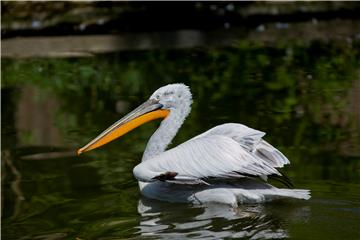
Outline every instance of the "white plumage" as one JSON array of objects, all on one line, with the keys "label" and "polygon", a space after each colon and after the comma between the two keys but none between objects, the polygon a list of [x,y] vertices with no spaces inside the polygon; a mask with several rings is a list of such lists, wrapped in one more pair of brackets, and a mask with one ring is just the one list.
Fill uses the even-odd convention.
[{"label": "white plumage", "polygon": [[[170,109],[170,114],[161,124],[159,128],[150,139],[141,163],[134,168],[134,175],[140,182],[140,189],[145,196],[161,200],[200,203],[216,202],[234,205],[238,203],[255,202],[261,202],[284,197],[306,199],[310,198],[309,190],[278,189],[266,183],[257,181],[247,176],[258,176],[264,179],[269,175],[281,175],[276,168],[289,164],[289,160],[278,150],[262,139],[265,133],[237,123],[229,123],[217,126],[169,150],[164,151],[173,138],[189,112],[192,100],[189,88],[182,84],[173,84],[161,88],[154,93],[150,99],[159,100],[166,108]],[[161,181],[153,181],[156,177],[168,173],[178,174],[173,178]],[[213,178],[216,182],[207,183]],[[227,180],[236,180],[231,183]]]},{"label": "white plumage", "polygon": [[[289,160],[278,150],[262,139],[266,133],[235,123],[229,123],[217,126],[183,143],[172,149],[166,151],[167,146],[172,140],[181,126],[191,109],[192,98],[189,88],[183,84],[171,84],[158,89],[143,106],[126,116],[111,127],[130,122],[129,116],[137,116],[137,112],[153,111],[155,108],[168,111],[169,113],[149,140],[141,162],[133,170],[135,177],[139,180],[139,184],[142,194],[149,198],[173,202],[190,202],[195,204],[218,203],[229,204],[236,207],[238,203],[262,202],[285,197],[304,199],[310,199],[310,192],[306,190],[277,188],[265,182],[268,176],[284,177],[277,169],[289,164]],[[113,129],[108,129],[85,147],[89,147]]]},{"label": "white plumage", "polygon": [[179,184],[183,180],[190,184],[192,180],[202,179],[211,177],[224,178],[236,178],[243,177],[247,175],[260,176],[265,176],[273,174],[281,175],[275,168],[290,162],[280,152],[260,138],[265,134],[240,124],[230,123],[218,126],[174,148],[164,152],[138,165],[134,170],[134,175],[141,181],[149,182],[155,177],[166,172],[177,172],[175,179]]}]

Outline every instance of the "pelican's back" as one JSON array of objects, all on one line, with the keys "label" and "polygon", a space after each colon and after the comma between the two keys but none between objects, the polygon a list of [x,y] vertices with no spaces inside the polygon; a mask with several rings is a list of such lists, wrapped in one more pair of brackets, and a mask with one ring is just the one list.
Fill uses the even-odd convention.
[{"label": "pelican's back", "polygon": [[275,169],[281,167],[285,164],[289,163],[288,159],[280,152],[262,139],[265,133],[249,128],[243,125],[230,123],[215,127],[204,133],[174,148],[164,152],[136,166],[134,170],[134,174],[140,181],[149,182],[155,179],[188,183],[198,183],[207,178],[231,178],[253,176],[282,175]]}]

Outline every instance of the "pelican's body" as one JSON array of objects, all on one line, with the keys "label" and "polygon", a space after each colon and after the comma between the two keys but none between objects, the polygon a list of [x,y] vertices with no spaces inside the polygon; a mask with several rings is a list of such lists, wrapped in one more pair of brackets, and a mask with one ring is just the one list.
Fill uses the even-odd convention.
[{"label": "pelican's body", "polygon": [[[160,126],[150,139],[143,155],[142,162],[133,169],[134,175],[139,181],[140,190],[143,195],[149,198],[173,202],[190,202],[196,204],[215,203],[222,203],[235,206],[239,203],[256,202],[262,202],[285,197],[304,199],[310,198],[309,190],[284,189],[276,188],[265,182],[268,176],[284,176],[275,168],[280,168],[289,163],[288,159],[278,150],[262,139],[264,133],[241,124],[229,123],[217,126],[171,149],[166,151],[168,145],[174,137],[190,111],[192,98],[189,88],[182,84],[172,84],[163,87],[154,92],[148,101],[105,131],[79,151],[79,153],[98,147],[126,133],[139,125],[156,118],[164,118]],[[259,181],[254,178],[260,178],[264,181]]]}]

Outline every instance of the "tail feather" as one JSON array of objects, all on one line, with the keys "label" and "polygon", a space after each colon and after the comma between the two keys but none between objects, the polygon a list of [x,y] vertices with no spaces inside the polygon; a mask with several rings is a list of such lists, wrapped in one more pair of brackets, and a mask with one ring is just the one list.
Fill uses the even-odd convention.
[{"label": "tail feather", "polygon": [[263,190],[263,192],[262,194],[266,196],[266,198],[270,200],[280,198],[286,197],[287,198],[291,198],[302,199],[307,200],[311,198],[311,195],[310,190],[302,189],[279,189],[275,188],[273,189]]},{"label": "tail feather", "polygon": [[288,190],[284,192],[286,192],[286,193],[289,197],[293,197],[295,198],[307,200],[311,198],[311,194],[310,190],[304,189],[282,189],[284,190]]},{"label": "tail feather", "polygon": [[239,202],[242,203],[252,203],[257,202],[255,203],[267,202],[278,199],[287,198],[292,198],[306,200],[310,199],[311,195],[310,194],[310,190],[300,189],[286,189],[271,188],[267,189],[248,189],[246,190],[242,189],[238,189],[234,190],[235,195],[236,195]]}]

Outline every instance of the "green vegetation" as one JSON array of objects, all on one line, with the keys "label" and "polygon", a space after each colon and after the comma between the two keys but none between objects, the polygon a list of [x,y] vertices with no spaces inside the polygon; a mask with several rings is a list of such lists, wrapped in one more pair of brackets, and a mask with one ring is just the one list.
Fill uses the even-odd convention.
[{"label": "green vegetation", "polygon": [[[30,154],[57,151],[66,147],[72,150],[83,145],[123,115],[146,99],[155,89],[168,83],[183,82],[191,87],[194,97],[193,111],[174,141],[175,145],[215,125],[227,122],[239,122],[267,132],[266,139],[285,153],[293,164],[289,174],[302,187],[312,189],[315,197],[321,197],[332,191],[339,192],[339,186],[318,184],[316,180],[328,180],[351,183],[342,191],[350,198],[359,195],[358,191],[349,192],[359,183],[359,153],[354,149],[343,148],[348,145],[359,146],[359,124],[349,109],[349,94],[355,80],[359,80],[360,68],[360,46],[359,42],[347,43],[279,44],[277,47],[243,41],[236,48],[220,49],[162,50],[138,52],[124,52],[87,58],[55,59],[2,60],[2,91],[11,90],[3,100],[2,115],[2,146],[23,176],[21,185],[26,201],[19,207],[15,206],[16,196],[9,185],[14,179],[8,167],[5,182],[4,235],[14,239],[20,236],[30,239],[41,233],[43,238],[64,236],[69,238],[94,239],[105,235],[125,238],[135,236],[136,212],[138,194],[135,180],[132,176],[131,169],[139,160],[146,143],[157,123],[142,127],[120,140],[80,157],[64,157],[42,161],[22,160],[23,156]],[[31,132],[18,135],[18,139],[13,136],[16,132],[14,111],[17,107],[21,90],[27,86],[36,87],[39,101],[55,98],[60,105],[52,121],[56,126],[65,142],[63,146],[46,146],[34,147],[29,143],[33,140]],[[116,112],[116,106],[120,103],[125,106]],[[17,208],[20,214],[13,215]]]},{"label": "green vegetation", "polygon": [[[154,51],[123,53],[99,56],[91,58],[61,59],[3,60],[2,83],[4,87],[31,85],[38,87],[56,95],[62,104],[57,123],[63,128],[81,129],[78,126],[107,125],[107,120],[113,116],[115,102],[119,99],[130,102],[130,106],[135,106],[146,98],[158,87],[172,82],[183,82],[191,86],[194,96],[195,109],[192,114],[196,121],[205,116],[212,116],[211,125],[223,122],[226,120],[243,122],[264,130],[277,136],[276,143],[290,146],[298,145],[311,146],[313,141],[320,143],[332,143],[336,145],[347,138],[354,126],[350,116],[345,122],[338,116],[349,115],[347,97],[354,80],[359,77],[359,65],[360,59],[358,43],[344,45],[316,43],[306,46],[298,44],[270,47],[242,42],[238,48],[221,50]],[[297,132],[285,131],[282,126],[291,126]],[[312,128],[319,128],[319,131],[305,131]],[[62,114],[66,114],[67,121],[64,121]]]}]

